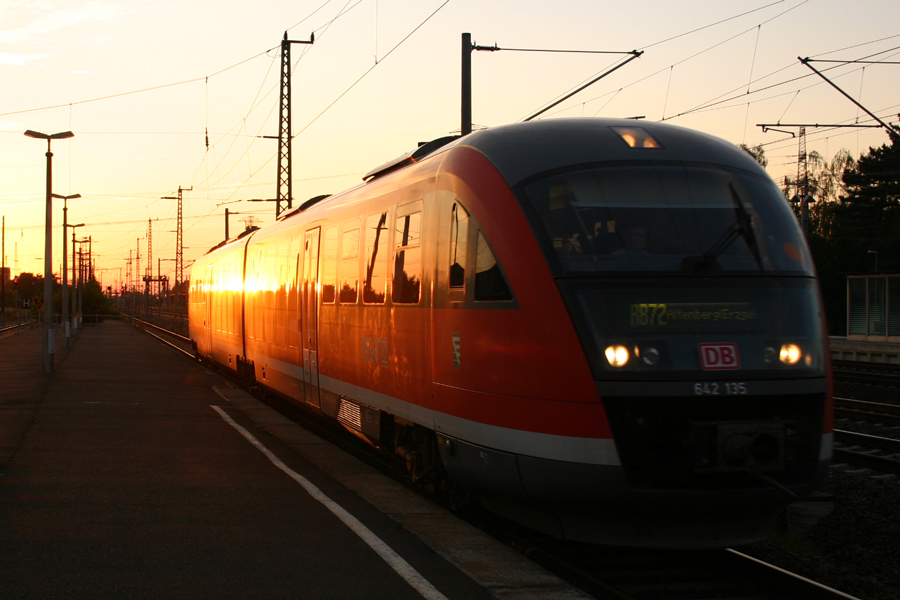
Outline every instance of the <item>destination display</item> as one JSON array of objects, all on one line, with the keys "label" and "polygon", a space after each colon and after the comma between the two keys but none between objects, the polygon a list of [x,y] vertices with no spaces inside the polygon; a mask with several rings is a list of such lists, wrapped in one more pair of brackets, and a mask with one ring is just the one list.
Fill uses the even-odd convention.
[{"label": "destination display", "polygon": [[747,325],[756,322],[759,317],[758,310],[752,303],[743,302],[737,303],[630,303],[630,327],[666,328],[685,327],[732,327],[736,325]]}]

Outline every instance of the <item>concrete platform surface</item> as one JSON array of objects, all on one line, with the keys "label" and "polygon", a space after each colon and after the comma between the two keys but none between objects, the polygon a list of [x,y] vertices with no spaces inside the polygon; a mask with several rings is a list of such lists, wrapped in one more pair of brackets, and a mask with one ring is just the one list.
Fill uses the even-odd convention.
[{"label": "concrete platform surface", "polygon": [[588,597],[519,555],[313,435],[208,370],[121,322],[82,329],[68,350],[57,349],[55,373],[41,373],[40,338],[36,329],[0,341],[0,598],[295,598],[564,599]]}]

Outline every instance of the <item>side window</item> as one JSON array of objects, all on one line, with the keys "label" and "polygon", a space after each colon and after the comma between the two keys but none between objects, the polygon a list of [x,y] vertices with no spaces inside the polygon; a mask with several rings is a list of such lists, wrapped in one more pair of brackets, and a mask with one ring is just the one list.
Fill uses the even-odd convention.
[{"label": "side window", "polygon": [[422,212],[416,212],[408,215],[398,216],[396,220],[395,241],[395,253],[394,270],[392,286],[392,302],[414,304],[419,302],[422,273],[422,261],[421,238]]},{"label": "side window", "polygon": [[512,295],[501,271],[500,267],[483,234],[479,230],[477,241],[477,249],[475,271],[474,296],[476,301],[497,301],[512,300]]},{"label": "side window", "polygon": [[341,245],[341,251],[340,286],[339,299],[341,303],[355,303],[357,299],[359,272],[359,227],[351,229],[345,229],[342,234]]},{"label": "side window", "polygon": [[249,315],[256,314],[256,310],[262,305],[259,298],[260,292],[260,262],[261,254],[259,250],[255,248],[249,251],[249,255],[246,277],[246,301],[248,310],[248,317],[246,321],[247,336],[257,340],[262,331],[258,331],[256,318],[250,317]]},{"label": "side window", "polygon": [[275,293],[277,286],[277,249],[273,244],[267,247],[264,258],[263,269],[264,283],[263,310],[264,318],[262,339],[271,344],[275,341],[274,321],[275,309]]},{"label": "side window", "polygon": [[363,302],[368,303],[384,304],[385,299],[387,271],[388,233],[387,212],[369,216],[366,222],[365,235],[366,253],[365,276],[363,294]]},{"label": "side window", "polygon": [[450,242],[449,289],[465,289],[465,284],[468,227],[469,216],[467,211],[458,203],[454,203],[452,208]]},{"label": "side window", "polygon": [[325,231],[323,245],[322,303],[334,303],[336,296],[337,262],[337,247],[338,231],[337,227],[333,227]]}]

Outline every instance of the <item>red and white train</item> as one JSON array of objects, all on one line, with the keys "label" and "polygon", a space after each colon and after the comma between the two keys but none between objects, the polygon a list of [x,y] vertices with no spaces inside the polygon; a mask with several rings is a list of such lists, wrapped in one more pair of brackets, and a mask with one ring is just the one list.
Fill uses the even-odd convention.
[{"label": "red and white train", "polygon": [[282,216],[277,223],[217,246],[193,265],[190,286],[190,330],[199,355],[299,404],[334,419],[386,450],[403,456],[416,477],[448,477],[477,496],[486,508],[542,531],[572,540],[632,546],[706,547],[742,544],[767,537],[781,506],[813,490],[829,463],[833,438],[830,373],[823,312],[809,250],[785,199],[754,159],[733,144],[687,129],[632,120],[576,119],[521,123],[436,141],[367,174],[362,185],[337,195],[315,198]]}]

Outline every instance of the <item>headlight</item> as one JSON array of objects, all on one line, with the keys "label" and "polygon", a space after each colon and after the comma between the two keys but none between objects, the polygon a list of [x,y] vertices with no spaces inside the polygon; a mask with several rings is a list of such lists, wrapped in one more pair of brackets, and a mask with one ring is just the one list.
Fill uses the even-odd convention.
[{"label": "headlight", "polygon": [[643,362],[649,366],[655,366],[660,360],[661,355],[658,349],[652,346],[645,346],[640,348],[636,347],[636,354],[641,358]]},{"label": "headlight", "polygon": [[788,365],[794,365],[798,363],[802,356],[801,348],[795,344],[783,344],[780,349],[779,358],[782,363]]},{"label": "headlight", "polygon": [[614,367],[622,367],[626,365],[630,358],[630,354],[627,348],[624,345],[618,344],[608,346],[605,351],[605,355],[609,364]]}]

